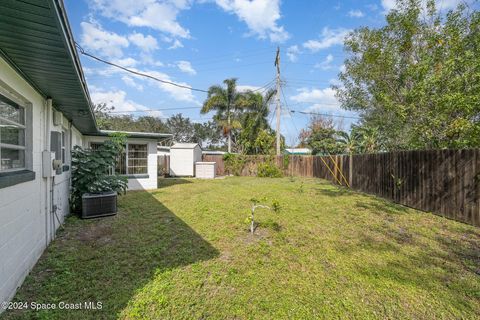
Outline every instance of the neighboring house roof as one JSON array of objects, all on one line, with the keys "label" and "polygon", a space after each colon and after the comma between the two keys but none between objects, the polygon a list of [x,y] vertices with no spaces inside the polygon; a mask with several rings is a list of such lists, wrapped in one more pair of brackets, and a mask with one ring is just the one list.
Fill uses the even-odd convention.
[{"label": "neighboring house roof", "polygon": [[285,151],[286,153],[293,154],[311,154],[312,151],[310,149],[306,148],[286,148]]},{"label": "neighboring house roof", "polygon": [[0,55],[28,82],[45,98],[52,97],[55,108],[63,113],[81,133],[97,133],[97,128],[94,115],[92,111],[90,98],[80,62],[75,48],[75,44],[65,11],[62,0],[37,0],[33,1],[0,1]]},{"label": "neighboring house roof", "polygon": [[201,147],[196,143],[175,143],[172,147],[171,145],[171,149],[192,149],[197,146]]},{"label": "neighboring house roof", "polygon": [[223,151],[213,150],[203,150],[202,152],[203,154],[212,155],[223,155],[227,153],[228,152]]},{"label": "neighboring house roof", "polygon": [[[135,132],[121,131],[120,132],[125,134],[130,138],[145,138],[150,139],[163,140],[167,138],[171,138],[172,134],[157,133],[145,132]],[[99,130],[98,132],[88,135],[97,136],[109,136],[114,133],[118,132],[120,131],[107,130]]]}]

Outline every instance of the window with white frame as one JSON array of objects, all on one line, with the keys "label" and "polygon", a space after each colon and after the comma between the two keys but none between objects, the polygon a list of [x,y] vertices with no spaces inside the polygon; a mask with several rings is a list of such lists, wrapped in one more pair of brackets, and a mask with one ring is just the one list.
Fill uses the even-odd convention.
[{"label": "window with white frame", "polygon": [[5,97],[0,94],[0,171],[11,171],[20,170],[25,168],[25,148],[26,132],[25,121],[25,108]]},{"label": "window with white frame", "polygon": [[[124,150],[119,156],[117,160],[117,165],[115,169],[115,174],[128,175],[133,175],[148,174],[148,144],[138,144],[126,143]],[[97,142],[91,142],[90,147],[94,150],[98,149],[103,143]]]},{"label": "window with white frame", "polygon": [[127,144],[127,174],[148,174],[148,151],[147,144]]}]

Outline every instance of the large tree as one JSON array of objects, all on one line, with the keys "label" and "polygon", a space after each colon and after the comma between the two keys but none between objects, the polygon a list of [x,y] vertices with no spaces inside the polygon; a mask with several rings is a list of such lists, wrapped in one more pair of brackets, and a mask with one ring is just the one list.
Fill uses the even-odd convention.
[{"label": "large tree", "polygon": [[[241,124],[241,129],[235,132],[237,148],[243,153],[248,154],[259,154],[270,153],[270,149],[265,153],[265,143],[264,143],[266,135],[270,135],[275,136],[275,132],[271,129],[267,119],[270,112],[269,107],[276,93],[276,90],[270,89],[263,95],[259,93],[250,91],[245,92],[246,105],[242,112],[239,116],[239,120]],[[256,143],[262,140],[262,143]],[[263,136],[259,139],[258,139],[260,135]],[[274,144],[272,148],[276,148]]]},{"label": "large tree", "polygon": [[343,85],[336,87],[338,97],[344,108],[359,112],[362,118],[361,125],[377,130],[376,134],[385,149],[464,148],[480,146],[480,13],[462,5],[455,10],[442,15],[436,10],[434,1],[429,1],[425,8],[424,1],[410,0],[398,0],[396,8],[386,16],[387,23],[384,27],[376,29],[365,27],[356,30],[348,36],[345,42],[347,57],[344,71],[339,75]]},{"label": "large tree", "polygon": [[338,131],[335,127],[335,123],[331,118],[327,118],[322,116],[316,115],[311,118],[308,127],[300,132],[299,137],[300,142],[299,147],[309,147],[314,155],[337,154],[344,152],[344,146],[339,142],[338,135]]},{"label": "large tree", "polygon": [[223,128],[224,133],[227,137],[228,148],[228,152],[232,152],[232,129],[238,128],[242,127],[237,117],[240,110],[246,106],[246,97],[244,93],[238,91],[236,83],[237,79],[233,78],[224,80],[225,87],[217,85],[211,86],[208,91],[208,95],[201,110],[202,115],[211,111],[216,111],[216,114],[213,119]]}]

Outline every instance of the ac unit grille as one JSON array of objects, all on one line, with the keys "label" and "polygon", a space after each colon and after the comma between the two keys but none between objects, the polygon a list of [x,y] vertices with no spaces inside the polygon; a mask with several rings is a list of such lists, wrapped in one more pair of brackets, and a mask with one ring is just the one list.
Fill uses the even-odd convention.
[{"label": "ac unit grille", "polygon": [[84,194],[82,197],[82,218],[92,218],[113,215],[117,213],[117,194],[114,192],[104,192],[106,193],[94,194]]}]

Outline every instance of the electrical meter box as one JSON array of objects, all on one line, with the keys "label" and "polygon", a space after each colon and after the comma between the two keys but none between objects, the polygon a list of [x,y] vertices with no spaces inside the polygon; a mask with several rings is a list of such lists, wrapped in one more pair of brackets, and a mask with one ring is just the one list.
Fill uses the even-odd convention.
[{"label": "electrical meter box", "polygon": [[62,173],[62,139],[61,132],[53,131],[51,133],[51,138],[50,151],[42,151],[42,165],[43,177],[52,177],[56,175]]},{"label": "electrical meter box", "polygon": [[53,168],[53,162],[55,159],[55,153],[50,151],[43,151],[42,154],[42,165],[43,177],[52,177],[54,176],[56,171]]},{"label": "electrical meter box", "polygon": [[57,175],[61,174],[62,172],[62,167],[58,165],[58,161],[62,162],[62,136],[61,132],[55,131],[51,131],[51,144],[50,151],[54,153],[55,155],[55,160],[59,160],[54,162],[56,163],[51,165],[55,165],[54,169]]}]

